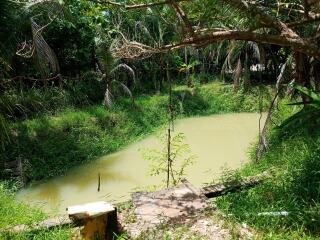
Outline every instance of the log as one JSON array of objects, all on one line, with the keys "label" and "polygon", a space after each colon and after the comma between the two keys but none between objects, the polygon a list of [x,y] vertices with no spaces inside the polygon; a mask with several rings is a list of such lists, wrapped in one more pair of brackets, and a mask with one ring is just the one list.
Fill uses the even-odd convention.
[{"label": "log", "polygon": [[202,188],[202,192],[206,197],[211,198],[220,196],[230,192],[234,192],[241,189],[252,187],[260,183],[266,179],[267,178],[271,176],[270,172],[266,171],[262,173],[251,177],[247,177],[242,179],[239,181],[233,181],[207,186]]}]

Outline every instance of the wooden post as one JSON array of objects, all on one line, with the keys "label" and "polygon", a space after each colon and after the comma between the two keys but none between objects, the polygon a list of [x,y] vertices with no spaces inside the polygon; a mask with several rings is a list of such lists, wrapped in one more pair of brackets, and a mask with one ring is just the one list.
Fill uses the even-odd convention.
[{"label": "wooden post", "polygon": [[113,233],[108,228],[109,221],[114,226],[114,219],[110,219],[110,216],[116,216],[115,212],[116,210],[112,205],[102,201],[103,202],[98,202],[90,203],[82,205],[71,206],[67,208],[69,217],[70,218],[75,221],[82,222],[84,227],[81,232],[82,235],[85,240],[104,239],[111,239],[112,236],[109,236]]}]

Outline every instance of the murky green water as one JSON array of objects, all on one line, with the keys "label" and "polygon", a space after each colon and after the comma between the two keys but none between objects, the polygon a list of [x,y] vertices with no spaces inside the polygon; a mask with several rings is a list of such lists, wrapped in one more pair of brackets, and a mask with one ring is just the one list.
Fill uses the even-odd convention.
[{"label": "murky green water", "polygon": [[[148,175],[149,162],[142,158],[139,149],[159,147],[158,139],[153,135],[133,144],[118,152],[101,158],[88,164],[75,169],[71,171],[65,176],[52,179],[48,182],[24,189],[18,193],[17,198],[30,204],[40,206],[45,210],[49,212],[53,211],[64,212],[65,208],[70,205],[79,204],[94,201],[107,200],[113,202],[118,202],[123,201],[129,198],[131,192],[140,189],[145,189],[149,186],[161,183],[161,177],[152,177]],[[254,142],[258,134],[258,124],[259,114],[249,113],[242,113],[240,114],[229,114],[185,119],[177,121],[175,125],[175,132],[183,132],[186,137],[186,141],[190,146],[192,153],[196,155],[195,164],[189,168],[187,179],[194,185],[199,186],[220,176],[224,169],[234,169],[240,167],[247,159],[247,152],[250,144]],[[98,179],[98,173],[100,173],[101,179],[101,187],[100,192],[97,191]]]}]

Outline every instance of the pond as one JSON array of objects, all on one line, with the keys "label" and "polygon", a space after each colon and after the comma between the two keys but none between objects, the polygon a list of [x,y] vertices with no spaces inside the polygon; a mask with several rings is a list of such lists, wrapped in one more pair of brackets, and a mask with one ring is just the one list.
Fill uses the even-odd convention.
[{"label": "pond", "polygon": [[[141,149],[160,148],[158,138],[153,134],[140,141],[136,142],[113,154],[108,155],[72,170],[65,176],[55,178],[47,182],[38,184],[22,190],[17,195],[17,199],[33,205],[39,206],[47,212],[58,212],[63,213],[67,206],[89,202],[105,200],[112,202],[121,202],[129,199],[131,192],[139,190],[146,190],[155,185],[159,185],[165,176],[150,177],[150,162],[142,158]],[[174,128],[175,133],[181,132],[185,134],[185,140],[189,145],[191,149],[191,153],[196,156],[195,163],[188,168],[186,178],[194,185],[199,187],[204,184],[218,178],[227,169],[234,169],[238,168],[248,160],[248,152],[250,145],[257,139],[258,135],[259,114],[253,113],[238,113],[234,114],[228,114],[189,118],[176,121]],[[100,191],[98,191],[98,174],[100,174],[101,184]]]}]

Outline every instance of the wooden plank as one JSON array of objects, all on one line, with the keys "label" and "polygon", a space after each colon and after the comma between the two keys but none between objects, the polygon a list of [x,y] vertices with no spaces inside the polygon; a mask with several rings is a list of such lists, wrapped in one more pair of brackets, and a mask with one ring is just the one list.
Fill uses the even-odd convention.
[{"label": "wooden plank", "polygon": [[186,179],[182,179],[181,181],[183,185],[187,188],[188,188],[195,194],[200,198],[205,199],[206,199],[206,197],[203,193],[202,189],[198,188],[194,186]]},{"label": "wooden plank", "polygon": [[267,178],[271,176],[270,172],[267,172],[267,171],[260,174],[250,177],[244,178],[239,181],[233,181],[222,183],[217,184],[205,187],[202,188],[202,192],[206,197],[211,198],[220,196],[225,194],[229,192],[233,192],[244,188],[252,187],[260,183],[266,179]]},{"label": "wooden plank", "polygon": [[12,227],[1,229],[0,232],[7,232],[18,233],[22,232],[38,230],[45,229],[52,229],[56,227],[63,227],[69,225],[70,225],[74,222],[67,217],[54,217],[56,218],[47,219],[32,226],[25,225],[23,224]]}]

